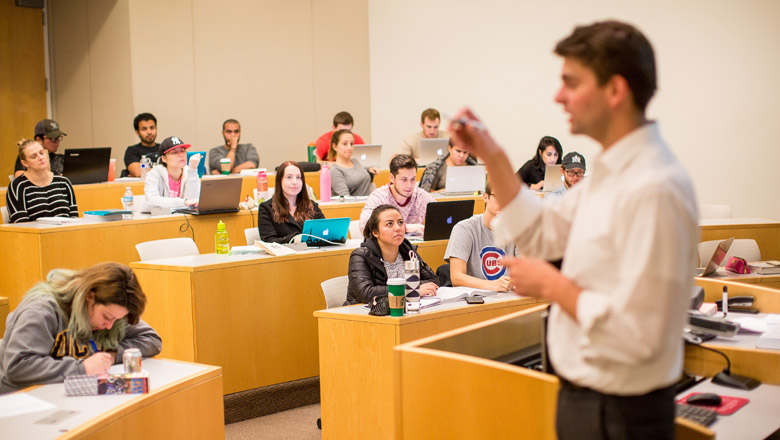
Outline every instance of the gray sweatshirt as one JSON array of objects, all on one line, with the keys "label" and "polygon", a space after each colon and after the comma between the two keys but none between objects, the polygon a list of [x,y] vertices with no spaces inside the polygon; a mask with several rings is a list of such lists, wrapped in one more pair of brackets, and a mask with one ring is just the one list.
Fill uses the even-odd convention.
[{"label": "gray sweatshirt", "polygon": [[[65,376],[86,374],[82,361],[93,353],[88,342],[84,345],[68,335],[67,323],[59,312],[59,307],[53,297],[42,297],[31,300],[24,300],[7,318],[5,335],[0,342],[0,394],[38,384],[56,383],[63,382]],[[128,348],[138,348],[144,357],[154,356],[161,351],[162,341],[155,331],[141,320],[137,325],[127,325],[125,338],[121,341],[117,350],[117,361],[121,363],[124,350]]]}]

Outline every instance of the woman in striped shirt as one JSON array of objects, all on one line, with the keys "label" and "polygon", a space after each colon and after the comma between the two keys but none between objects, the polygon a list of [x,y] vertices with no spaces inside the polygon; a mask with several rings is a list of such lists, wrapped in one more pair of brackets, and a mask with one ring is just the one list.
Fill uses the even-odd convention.
[{"label": "woman in striped shirt", "polygon": [[78,210],[72,185],[66,177],[54,175],[50,169],[48,154],[39,142],[26,138],[18,143],[20,160],[27,169],[23,174],[13,180],[7,191],[6,200],[10,223],[27,222],[43,217],[78,217]]}]

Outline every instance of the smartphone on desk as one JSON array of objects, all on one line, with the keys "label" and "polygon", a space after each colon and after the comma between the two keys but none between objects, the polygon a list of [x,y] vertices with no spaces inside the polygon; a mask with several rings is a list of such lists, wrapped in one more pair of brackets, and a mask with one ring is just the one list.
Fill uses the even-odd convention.
[{"label": "smartphone on desk", "polygon": [[480,296],[469,296],[465,298],[468,305],[469,304],[484,304],[484,298]]}]

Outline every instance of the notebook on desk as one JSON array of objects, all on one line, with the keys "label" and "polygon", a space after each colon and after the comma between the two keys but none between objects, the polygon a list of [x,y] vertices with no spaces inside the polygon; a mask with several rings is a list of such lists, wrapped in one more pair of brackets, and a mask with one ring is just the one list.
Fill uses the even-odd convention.
[{"label": "notebook on desk", "polygon": [[363,145],[355,145],[352,157],[358,159],[364,168],[375,167],[380,168],[381,160],[381,155],[382,145],[374,144],[365,144]]},{"label": "notebook on desk", "polygon": [[201,180],[201,187],[198,208],[183,208],[175,210],[174,212],[198,215],[237,212],[241,196],[241,190],[243,179],[239,177],[233,177],[229,178],[221,178],[205,179]]},{"label": "notebook on desk", "polygon": [[484,191],[486,180],[486,168],[482,165],[447,167],[444,195],[470,195],[475,193]]},{"label": "notebook on desk", "polygon": [[433,240],[448,239],[455,224],[473,215],[474,207],[474,200],[459,200],[457,201],[442,201],[429,203],[426,210],[425,225],[423,237],[425,241]]},{"label": "notebook on desk", "polygon": [[420,139],[420,158],[418,162],[418,166],[424,166],[434,161],[439,157],[444,155],[448,150],[449,138],[434,138],[432,139]]},{"label": "notebook on desk", "polygon": [[310,246],[320,246],[337,245],[346,243],[347,235],[351,219],[348,216],[343,218],[321,219],[313,219],[305,221],[302,228],[302,237],[301,241],[306,243]]},{"label": "notebook on desk", "polygon": [[89,148],[67,149],[64,152],[64,162],[63,173],[64,177],[68,178],[72,184],[85,184],[105,182],[108,180],[108,176],[111,153],[111,148],[107,147],[101,147],[97,148]]}]

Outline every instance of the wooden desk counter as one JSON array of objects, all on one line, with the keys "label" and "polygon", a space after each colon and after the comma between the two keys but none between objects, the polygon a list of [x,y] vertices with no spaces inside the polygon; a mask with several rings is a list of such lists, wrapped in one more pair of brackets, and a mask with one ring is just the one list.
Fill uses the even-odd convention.
[{"label": "wooden desk counter", "polygon": [[[9,298],[11,311],[15,308],[24,293],[36,283],[44,279],[50,270],[57,268],[81,269],[105,261],[113,261],[126,264],[139,259],[135,244],[146,241],[179,237],[193,237],[201,253],[215,252],[214,236],[218,219],[225,222],[232,244],[245,244],[244,229],[256,225],[256,214],[244,211],[236,213],[196,216],[179,214],[128,221],[67,225],[48,225],[35,223],[0,225],[0,247],[7,257],[13,252],[13,260],[20,264],[0,264],[0,292]],[[189,224],[192,230],[181,230]]]},{"label": "wooden desk counter", "polygon": [[701,241],[722,240],[734,237],[738,239],[754,239],[758,244],[761,254],[762,260],[780,260],[780,221],[762,218],[734,218],[732,219],[708,219],[700,220],[701,237]]},{"label": "wooden desk counter", "polygon": [[2,338],[4,334],[6,321],[7,317],[10,312],[9,301],[7,297],[0,297],[0,338]]},{"label": "wooden desk counter", "polygon": [[[204,439],[225,438],[221,368],[155,358],[143,360],[143,368],[150,372],[150,392],[146,394],[99,396],[66,397],[63,383],[27,388],[21,392],[54,405],[54,409],[0,418],[0,430],[4,438],[99,439]],[[35,423],[39,420],[58,411],[69,411],[74,413],[50,424]]]},{"label": "wooden desk counter", "polygon": [[[503,294],[501,298],[487,298],[484,305],[468,305],[464,302],[445,304],[429,309],[424,309],[420,314],[401,317],[370,316],[362,305],[323,310],[313,313],[318,319],[320,359],[320,377],[323,430],[323,439],[333,439],[398,438],[393,421],[394,398],[398,377],[394,364],[393,347],[399,344],[510,313],[538,304],[538,300]],[[438,372],[431,370],[429,375],[423,372],[414,380],[415,386],[425,387],[429,380],[438,381]]]}]

